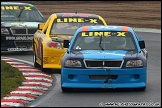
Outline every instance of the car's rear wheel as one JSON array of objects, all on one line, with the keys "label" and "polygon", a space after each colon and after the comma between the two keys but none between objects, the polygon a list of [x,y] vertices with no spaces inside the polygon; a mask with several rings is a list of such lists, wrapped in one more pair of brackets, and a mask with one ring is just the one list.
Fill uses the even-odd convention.
[{"label": "car's rear wheel", "polygon": [[36,61],[36,55],[34,51],[33,58],[34,66],[35,68],[39,68],[40,66]]},{"label": "car's rear wheel", "polygon": [[[35,51],[34,50],[33,57],[34,67],[37,68],[41,67],[40,66],[36,61],[36,56],[37,56]],[[35,49],[35,44],[34,47]]]},{"label": "car's rear wheel", "polygon": [[41,45],[41,71],[44,72],[45,70],[43,67],[43,45]]}]

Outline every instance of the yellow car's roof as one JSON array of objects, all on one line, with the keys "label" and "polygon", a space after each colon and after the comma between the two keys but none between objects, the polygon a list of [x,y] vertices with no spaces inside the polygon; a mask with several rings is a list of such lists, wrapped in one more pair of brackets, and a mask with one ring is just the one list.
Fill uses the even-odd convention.
[{"label": "yellow car's roof", "polygon": [[56,15],[58,17],[84,17],[87,18],[85,17],[90,18],[99,18],[99,15],[95,14],[83,13],[55,13],[51,15]]}]

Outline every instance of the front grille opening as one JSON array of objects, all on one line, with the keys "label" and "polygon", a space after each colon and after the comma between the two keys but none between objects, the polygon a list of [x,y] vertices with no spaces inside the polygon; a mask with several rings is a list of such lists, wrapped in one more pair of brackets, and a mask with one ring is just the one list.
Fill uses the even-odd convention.
[{"label": "front grille opening", "polygon": [[26,31],[26,29],[15,29],[14,34],[27,34]]},{"label": "front grille opening", "polygon": [[87,68],[88,67],[102,67],[103,66],[103,62],[101,61],[86,61]]},{"label": "front grille opening", "polygon": [[25,41],[21,42],[23,41],[15,41],[15,46],[18,48],[31,48],[32,44],[32,42]]},{"label": "front grille opening", "polygon": [[35,33],[37,29],[35,28],[11,28],[12,34],[15,35],[20,35],[24,34],[25,35],[30,35]]},{"label": "front grille opening", "polygon": [[88,68],[121,68],[123,61],[121,60],[109,60],[105,61],[101,60],[93,61],[95,60],[85,60],[85,66]]},{"label": "front grille opening", "polygon": [[104,66],[107,67],[120,67],[122,61],[105,61]]},{"label": "front grille opening", "polygon": [[117,79],[118,75],[89,75],[89,79],[92,80],[100,80],[113,79]]},{"label": "front grille opening", "polygon": [[35,34],[35,33],[37,29],[28,29],[28,34]]}]

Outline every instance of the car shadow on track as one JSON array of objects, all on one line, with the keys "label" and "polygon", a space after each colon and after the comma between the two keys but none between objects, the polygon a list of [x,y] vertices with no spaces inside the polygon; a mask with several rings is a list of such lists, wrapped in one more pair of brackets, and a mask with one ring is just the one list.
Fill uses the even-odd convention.
[{"label": "car shadow on track", "polygon": [[32,55],[34,53],[31,51],[27,51],[23,52],[21,51],[18,51],[14,52],[1,52],[1,56],[10,55]]},{"label": "car shadow on track", "polygon": [[[46,68],[48,69],[43,69],[42,73],[43,72],[50,74],[61,74],[61,69],[50,69]],[[36,68],[39,70],[41,70],[41,68]]]},{"label": "car shadow on track", "polygon": [[139,91],[140,92],[141,91],[142,92],[146,90],[139,88],[130,88],[124,89],[126,88],[122,88],[118,89],[120,88],[112,89],[114,88],[109,88],[95,89],[86,89],[88,88],[84,89],[86,88],[82,89],[78,88],[80,89],[65,89],[67,90],[62,93],[73,93],[71,92],[76,93],[92,93],[105,92],[103,93],[108,92],[135,92]]}]

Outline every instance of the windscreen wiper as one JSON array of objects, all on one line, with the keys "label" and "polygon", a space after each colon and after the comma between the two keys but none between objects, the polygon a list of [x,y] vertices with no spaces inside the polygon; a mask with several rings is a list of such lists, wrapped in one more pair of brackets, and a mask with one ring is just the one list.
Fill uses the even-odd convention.
[{"label": "windscreen wiper", "polygon": [[20,12],[17,18],[19,18],[19,22],[20,21],[20,17],[22,12],[24,9],[24,7],[20,7]]},{"label": "windscreen wiper", "polygon": [[100,38],[99,47],[103,50],[104,50],[102,46],[101,46],[103,35],[101,35]]}]

